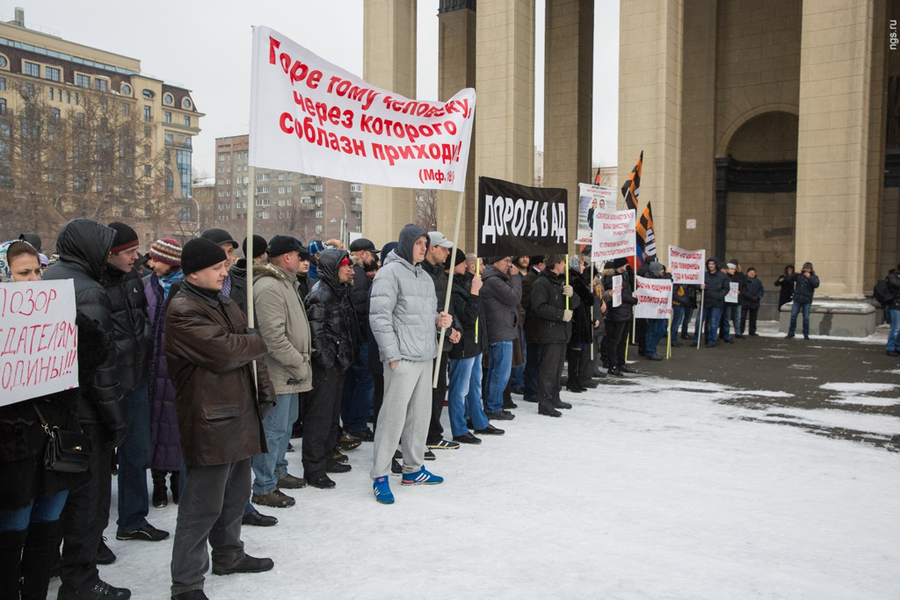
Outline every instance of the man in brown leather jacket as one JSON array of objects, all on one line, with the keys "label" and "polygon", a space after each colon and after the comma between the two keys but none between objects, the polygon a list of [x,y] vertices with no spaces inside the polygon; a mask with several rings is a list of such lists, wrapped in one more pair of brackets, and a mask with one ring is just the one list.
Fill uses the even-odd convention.
[{"label": "man in brown leather jacket", "polygon": [[[166,351],[170,374],[176,389],[176,407],[188,479],[179,504],[172,560],[172,597],[180,600],[203,599],[204,576],[209,567],[208,542],[212,548],[213,573],[218,575],[267,571],[274,567],[270,558],[255,558],[245,554],[240,537],[242,512],[250,493],[251,457],[266,450],[261,421],[275,403],[275,394],[265,367],[266,344],[254,330],[248,330],[245,315],[233,301],[219,293],[227,272],[225,253],[219,245],[209,240],[198,238],[185,243],[182,254],[183,286],[170,301],[166,317]],[[255,360],[258,380],[254,385],[253,365]]]}]

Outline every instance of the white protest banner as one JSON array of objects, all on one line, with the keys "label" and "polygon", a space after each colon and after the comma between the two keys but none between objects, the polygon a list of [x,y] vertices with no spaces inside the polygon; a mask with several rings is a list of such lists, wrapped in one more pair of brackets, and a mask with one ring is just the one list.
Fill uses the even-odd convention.
[{"label": "white protest banner", "polygon": [[77,335],[74,285],[72,280],[57,280],[0,284],[0,406],[14,403],[78,386]]},{"label": "white protest banner", "polygon": [[591,245],[593,238],[594,216],[597,212],[612,212],[616,210],[617,189],[588,184],[579,184],[579,205],[576,246],[582,246]]},{"label": "white protest banner", "polygon": [[635,224],[635,210],[607,212],[595,212],[591,257],[592,262],[603,262],[617,258],[634,256],[636,251]]},{"label": "white protest banner", "polygon": [[612,279],[613,283],[612,288],[612,303],[613,309],[622,305],[623,279],[623,275],[615,275]]},{"label": "white protest banner", "polygon": [[704,283],[705,263],[705,249],[697,250],[687,250],[669,245],[669,260],[668,271],[671,273],[673,282],[677,284],[686,284],[699,285]]},{"label": "white protest banner", "polygon": [[725,302],[734,304],[739,302],[739,282],[729,282],[729,291],[725,297]]},{"label": "white protest banner", "polygon": [[634,295],[637,300],[635,311],[635,318],[660,319],[668,319],[672,314],[671,302],[673,282],[666,279],[655,279],[636,276],[636,288]]},{"label": "white protest banner", "polygon": [[396,187],[463,191],[474,118],[475,90],[466,88],[446,102],[411,100],[373,86],[356,76],[324,60],[271,28],[258,26],[253,29],[249,163],[253,166],[299,172],[349,181]]}]

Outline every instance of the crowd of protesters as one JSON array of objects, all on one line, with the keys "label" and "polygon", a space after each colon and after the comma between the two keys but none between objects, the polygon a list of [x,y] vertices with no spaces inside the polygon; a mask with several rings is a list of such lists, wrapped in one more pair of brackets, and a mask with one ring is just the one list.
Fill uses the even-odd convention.
[{"label": "crowd of protesters", "polygon": [[[378,503],[393,504],[390,475],[399,475],[401,485],[438,485],[444,480],[424,466],[441,453],[505,434],[498,424],[515,419],[516,395],[542,415],[557,418],[573,406],[560,398],[562,386],[576,394],[597,387],[599,379],[637,372],[625,359],[630,339],[647,360],[660,360],[663,340],[677,346],[704,335],[707,347],[757,333],[757,316],[764,290],[755,269],[709,259],[703,285],[673,285],[673,321],[634,318],[633,272],[625,259],[612,260],[595,273],[582,256],[477,256],[465,253],[439,232],[409,225],[380,250],[368,239],[356,239],[346,250],[340,240],[302,242],[288,235],[238,241],[223,229],[211,229],[182,245],[170,238],[154,240],[142,257],[137,233],[126,224],[75,219],[60,231],[52,260],[41,253],[41,240],[33,234],[0,245],[0,283],[71,279],[75,287],[79,387],[0,408],[0,459],[6,484],[0,492],[0,597],[45,598],[52,574],[62,578],[58,598],[130,598],[130,590],[104,583],[97,567],[117,560],[102,535],[110,520],[111,477],[117,477],[117,540],[159,542],[171,535],[149,523],[150,507],[178,504],[171,565],[171,596],[180,600],[206,598],[202,584],[211,564],[214,575],[261,572],[274,568],[272,559],[248,556],[241,541],[241,526],[275,526],[278,519],[257,509],[293,507],[295,499],[283,490],[335,488],[337,475],[352,470],[347,451],[373,442],[372,489]],[[46,470],[43,455],[53,428],[82,431],[91,441],[88,470],[69,473]],[[789,338],[795,336],[797,316],[808,339],[810,305],[819,281],[809,262],[797,273],[789,266],[775,284],[781,288],[779,306],[793,300]],[[649,259],[635,275],[669,279],[663,264]],[[298,436],[303,473],[289,473],[287,456]],[[900,302],[892,304],[891,343],[898,345]],[[440,417],[446,403],[451,431],[445,431]],[[894,272],[889,283],[900,291],[900,279]],[[621,296],[612,296],[621,275]],[[247,319],[252,301],[254,326]]]}]

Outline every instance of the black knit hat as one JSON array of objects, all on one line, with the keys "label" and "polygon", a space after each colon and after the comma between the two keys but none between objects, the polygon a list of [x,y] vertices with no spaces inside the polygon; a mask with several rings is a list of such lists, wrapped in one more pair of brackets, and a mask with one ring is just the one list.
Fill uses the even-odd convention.
[{"label": "black knit hat", "polygon": [[459,248],[455,248],[455,259],[451,265],[451,259],[454,255],[448,254],[446,261],[445,259],[444,268],[449,269],[454,268],[458,265],[466,261],[466,257],[464,252]]},{"label": "black knit hat", "polygon": [[225,230],[220,228],[211,228],[213,229],[208,229],[203,232],[200,237],[211,241],[219,245],[227,243],[233,244],[232,245],[235,250],[239,247],[238,242],[232,238],[231,234]]},{"label": "black knit hat", "polygon": [[139,243],[138,235],[133,228],[126,224],[118,222],[112,222],[108,226],[115,230],[116,234],[112,245],[111,252],[116,253],[133,248],[137,247]]},{"label": "black knit hat", "polygon": [[181,267],[185,276],[217,264],[226,260],[226,256],[225,252],[220,245],[213,241],[205,238],[196,238],[188,241],[184,246],[182,250],[181,261]]},{"label": "black knit hat", "polygon": [[[261,256],[267,252],[267,247],[268,243],[264,237],[255,234],[253,235],[252,254],[252,258],[254,259]],[[248,240],[246,236],[241,245],[244,257],[248,257]]]},{"label": "black knit hat", "polygon": [[628,262],[627,258],[621,257],[613,260],[612,264],[612,268],[615,269],[625,266],[629,263]]},{"label": "black knit hat", "polygon": [[270,240],[266,251],[270,258],[278,257],[293,251],[297,251],[299,253],[301,251],[301,247],[297,239],[293,237],[284,235],[276,235]]},{"label": "black knit hat", "polygon": [[531,266],[535,266],[544,262],[545,256],[543,255],[535,255],[530,257],[530,264]]}]

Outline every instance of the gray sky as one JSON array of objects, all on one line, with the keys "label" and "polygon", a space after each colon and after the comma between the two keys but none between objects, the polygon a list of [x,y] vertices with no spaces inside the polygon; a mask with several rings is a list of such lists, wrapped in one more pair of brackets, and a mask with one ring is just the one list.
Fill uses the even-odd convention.
[{"label": "gray sky", "polygon": [[[24,6],[26,27],[52,32],[64,39],[139,59],[145,73],[191,89],[197,108],[207,114],[201,121],[202,133],[194,139],[194,170],[214,174],[214,139],[220,137],[248,133],[251,25],[268,25],[327,60],[355,74],[362,75],[363,0],[266,0],[251,2],[244,0],[157,0],[147,6],[121,0],[19,0],[15,3],[5,2],[0,10],[3,20],[12,20],[14,4]],[[615,165],[617,157],[618,38],[619,0],[595,0],[593,160],[595,165]],[[437,0],[418,0],[418,98],[437,100]],[[543,2],[537,0],[536,28],[538,34],[536,78],[536,89],[543,90]],[[536,94],[536,145],[543,145],[543,101],[540,93]]]}]

